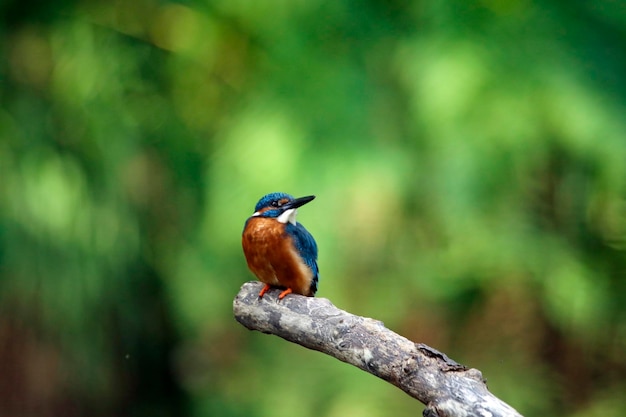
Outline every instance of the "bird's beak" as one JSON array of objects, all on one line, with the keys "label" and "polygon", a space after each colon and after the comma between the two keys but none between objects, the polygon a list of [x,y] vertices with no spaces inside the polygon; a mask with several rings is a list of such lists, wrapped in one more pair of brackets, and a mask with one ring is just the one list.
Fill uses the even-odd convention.
[{"label": "bird's beak", "polygon": [[295,209],[303,205],[308,203],[314,199],[315,199],[315,195],[310,195],[312,196],[308,196],[297,198],[292,201],[285,204],[280,208],[284,210]]}]

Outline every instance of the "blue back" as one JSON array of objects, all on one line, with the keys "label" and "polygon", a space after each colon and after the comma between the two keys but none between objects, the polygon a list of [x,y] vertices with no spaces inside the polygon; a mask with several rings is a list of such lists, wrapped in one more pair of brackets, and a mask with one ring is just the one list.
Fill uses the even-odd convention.
[{"label": "blue back", "polygon": [[311,285],[311,289],[314,295],[317,290],[317,287],[319,279],[319,270],[317,262],[318,250],[317,245],[313,237],[304,227],[301,223],[297,222],[295,226],[290,223],[286,223],[285,230],[292,238],[297,251],[307,266],[312,270],[313,274]]}]

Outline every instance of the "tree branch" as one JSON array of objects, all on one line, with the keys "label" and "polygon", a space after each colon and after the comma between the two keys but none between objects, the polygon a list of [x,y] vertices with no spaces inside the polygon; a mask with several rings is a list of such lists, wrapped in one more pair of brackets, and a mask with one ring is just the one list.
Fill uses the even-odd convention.
[{"label": "tree branch", "polygon": [[394,385],[426,405],[423,415],[427,417],[459,417],[463,416],[522,417],[518,412],[489,392],[480,371],[468,368],[452,360],[442,353],[423,344],[413,342],[385,328],[382,322],[354,315],[335,307],[328,299],[307,297],[291,294],[279,301],[277,290],[270,290],[260,300],[258,296],[263,284],[259,282],[249,282],[244,284],[234,300],[233,307],[236,320],[249,329],[276,335],[284,339],[327,354],[372,374]]}]

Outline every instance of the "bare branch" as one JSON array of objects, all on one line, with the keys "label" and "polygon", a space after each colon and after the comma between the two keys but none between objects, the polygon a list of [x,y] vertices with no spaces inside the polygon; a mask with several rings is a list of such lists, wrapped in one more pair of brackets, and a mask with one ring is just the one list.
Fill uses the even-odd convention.
[{"label": "bare branch", "polygon": [[263,285],[259,282],[249,282],[244,284],[234,301],[234,313],[236,320],[249,329],[275,335],[308,348],[322,352],[359,368],[389,382],[426,405],[423,415],[427,417],[459,417],[463,416],[522,417],[518,412],[489,392],[479,370],[467,368],[455,362],[442,353],[423,344],[415,343],[385,328],[382,322],[354,315],[335,307],[328,299],[307,297],[291,294],[279,301],[277,290],[270,290],[260,300],[258,295]]}]

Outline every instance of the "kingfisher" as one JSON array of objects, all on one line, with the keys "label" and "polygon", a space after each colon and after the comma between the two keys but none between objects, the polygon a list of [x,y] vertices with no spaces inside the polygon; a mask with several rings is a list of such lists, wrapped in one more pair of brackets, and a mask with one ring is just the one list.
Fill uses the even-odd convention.
[{"label": "kingfisher", "polygon": [[246,220],[242,235],[242,246],[249,268],[259,280],[266,284],[259,294],[261,298],[271,287],[277,287],[285,289],[279,295],[278,299],[283,299],[287,294],[294,293],[313,297],[317,290],[319,275],[317,260],[318,248],[313,236],[306,230],[302,224],[296,221],[297,209],[315,199],[314,195],[297,198],[283,192],[275,192],[263,196],[256,205],[253,214]]}]

